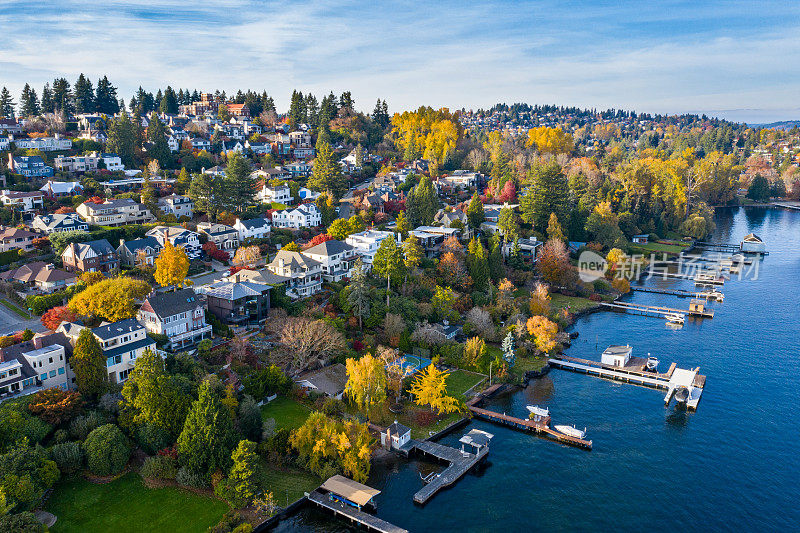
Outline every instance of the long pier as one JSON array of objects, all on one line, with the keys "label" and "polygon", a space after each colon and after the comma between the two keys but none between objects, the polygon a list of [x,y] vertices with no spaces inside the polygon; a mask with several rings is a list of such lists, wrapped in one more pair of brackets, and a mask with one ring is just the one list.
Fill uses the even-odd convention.
[{"label": "long pier", "polygon": [[563,356],[559,358],[549,358],[549,364],[554,367],[623,382],[630,383],[667,391],[664,401],[668,404],[677,390],[681,388],[686,388],[690,394],[687,400],[687,407],[692,410],[696,410],[705,384],[706,377],[698,374],[699,367],[691,370],[679,369],[674,362],[667,373],[663,374],[621,367],[614,367],[593,361],[567,357]]},{"label": "long pier", "polygon": [[713,318],[714,314],[713,310],[704,308],[701,310],[687,310],[671,308],[667,307],[638,304],[627,302],[601,302],[600,305],[608,308],[617,309],[634,314],[646,316],[654,316],[664,318],[668,315],[675,314],[680,314],[705,318]]},{"label": "long pier", "polygon": [[346,518],[352,522],[360,524],[369,530],[381,533],[408,533],[408,531],[383,520],[371,514],[362,511],[338,501],[333,501],[318,491],[315,490],[308,495],[308,500],[319,506],[334,512],[336,514]]},{"label": "long pier", "polygon": [[715,290],[709,290],[698,292],[676,289],[667,289],[644,287],[631,287],[631,290],[637,292],[652,293],[670,295],[683,298],[709,299],[722,302],[724,297],[723,293]]},{"label": "long pier", "polygon": [[412,450],[416,450],[424,454],[445,462],[449,463],[447,468],[435,477],[421,489],[414,494],[413,499],[415,503],[424,504],[439,491],[455,483],[488,454],[489,446],[484,446],[476,453],[472,453],[439,444],[434,442],[411,440],[399,450],[407,456]]},{"label": "long pier", "polygon": [[651,277],[655,278],[670,279],[681,279],[694,281],[696,286],[704,286],[723,285],[725,280],[724,278],[715,273],[704,272],[696,274],[692,274],[676,273],[664,271],[658,271],[652,268],[642,272],[642,276],[646,273]]},{"label": "long pier", "polygon": [[546,436],[559,442],[588,450],[592,450],[592,441],[575,437],[561,433],[549,427],[550,417],[542,417],[536,420],[528,419],[523,419],[470,405],[469,408],[475,417],[481,419],[501,425]]}]

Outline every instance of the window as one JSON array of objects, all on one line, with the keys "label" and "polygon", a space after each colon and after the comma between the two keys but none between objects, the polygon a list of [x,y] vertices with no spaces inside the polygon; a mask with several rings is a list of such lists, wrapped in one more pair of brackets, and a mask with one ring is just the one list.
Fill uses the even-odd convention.
[{"label": "window", "polygon": [[51,372],[50,370],[49,376],[50,378],[55,377],[57,372],[56,370],[52,370]]},{"label": "window", "polygon": [[46,373],[44,373],[40,375],[40,379],[43,381],[47,380],[48,378],[48,374]]},{"label": "window", "polygon": [[60,367],[58,370],[58,374],[61,375],[63,375],[65,372],[65,367]]}]

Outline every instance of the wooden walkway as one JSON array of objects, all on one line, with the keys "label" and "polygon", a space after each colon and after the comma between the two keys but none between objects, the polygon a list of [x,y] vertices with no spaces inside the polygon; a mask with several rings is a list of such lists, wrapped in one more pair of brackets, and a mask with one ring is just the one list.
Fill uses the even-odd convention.
[{"label": "wooden walkway", "polygon": [[408,531],[383,520],[377,517],[340,502],[332,501],[327,495],[315,490],[309,494],[308,499],[312,502],[339,515],[363,526],[372,531],[376,531],[382,533],[408,533]]},{"label": "wooden walkway", "polygon": [[625,312],[647,316],[654,316],[664,318],[669,314],[679,314],[704,318],[713,318],[715,312],[709,308],[702,311],[696,311],[672,308],[661,306],[646,305],[627,302],[617,301],[615,302],[601,302],[600,305],[609,308],[621,310]]},{"label": "wooden walkway", "polygon": [[646,287],[631,287],[631,291],[648,293],[663,294],[685,298],[710,299],[721,302],[724,297],[723,293],[715,290],[698,292],[676,289],[666,289]]},{"label": "wooden walkway", "polygon": [[439,460],[449,463],[449,466],[421,489],[413,495],[414,503],[424,504],[439,491],[455,483],[488,454],[489,450],[488,446],[481,448],[477,454],[462,451],[454,448],[429,441],[419,441],[411,440],[409,450],[414,449],[426,455],[434,457]]},{"label": "wooden walkway", "polygon": [[549,427],[550,417],[544,417],[537,420],[527,419],[523,419],[481,408],[471,404],[469,408],[475,417],[506,426],[547,436],[559,442],[589,450],[592,448],[592,441],[574,437],[559,432]]}]

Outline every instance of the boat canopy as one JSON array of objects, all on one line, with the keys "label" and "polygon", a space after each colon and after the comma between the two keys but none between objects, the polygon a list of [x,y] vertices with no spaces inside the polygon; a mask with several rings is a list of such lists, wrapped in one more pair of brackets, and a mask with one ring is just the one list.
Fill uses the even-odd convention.
[{"label": "boat canopy", "polygon": [[335,475],[324,482],[320,487],[332,493],[342,497],[360,506],[366,505],[375,496],[382,491],[375,489],[339,475]]}]

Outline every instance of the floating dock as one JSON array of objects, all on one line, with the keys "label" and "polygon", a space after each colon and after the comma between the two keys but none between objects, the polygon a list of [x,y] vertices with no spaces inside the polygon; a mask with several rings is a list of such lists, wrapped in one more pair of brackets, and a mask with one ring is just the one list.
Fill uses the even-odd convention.
[{"label": "floating dock", "polygon": [[316,490],[308,494],[308,500],[323,508],[327,509],[342,517],[359,524],[371,531],[382,533],[408,533],[408,531],[383,520],[373,515],[341,502],[332,500],[326,495]]},{"label": "floating dock", "polygon": [[600,305],[608,308],[620,310],[624,312],[646,316],[653,316],[661,318],[665,318],[669,315],[680,314],[704,318],[713,318],[715,312],[702,306],[696,307],[692,305],[689,310],[671,308],[667,307],[638,304],[627,302],[601,302]]},{"label": "floating dock", "polygon": [[412,439],[398,450],[407,456],[414,450],[441,461],[449,463],[448,467],[429,482],[413,496],[414,503],[424,504],[440,490],[453,484],[466,474],[469,470],[485,458],[489,451],[489,446],[482,446],[476,453],[472,453],[429,441],[418,441]]},{"label": "floating dock", "polygon": [[724,294],[716,290],[708,290],[699,292],[676,289],[667,289],[644,287],[631,287],[631,291],[639,292],[661,294],[669,295],[684,298],[691,298],[711,300],[722,302],[724,298]]},{"label": "floating dock", "polygon": [[665,403],[668,405],[676,391],[681,388],[686,388],[688,392],[687,409],[696,410],[704,388],[706,377],[698,373],[699,367],[691,370],[679,369],[673,362],[667,373],[648,372],[637,366],[614,367],[593,361],[562,356],[558,358],[549,358],[549,364],[553,367],[577,372],[658,389],[666,390]]}]

